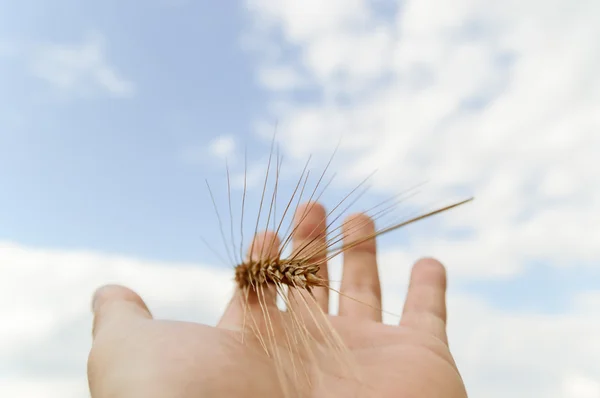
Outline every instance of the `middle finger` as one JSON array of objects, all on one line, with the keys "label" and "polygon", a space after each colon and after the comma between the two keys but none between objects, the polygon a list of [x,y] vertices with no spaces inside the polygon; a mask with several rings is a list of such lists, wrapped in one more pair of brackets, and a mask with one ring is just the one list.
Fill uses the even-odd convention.
[{"label": "middle finger", "polygon": [[[318,203],[314,202],[309,202],[298,207],[295,216],[294,222],[296,227],[293,233],[293,254],[302,259],[313,264],[319,264],[320,266],[317,276],[328,284],[328,274],[326,258],[326,212],[324,207]],[[328,313],[329,293],[328,287],[313,287],[312,292],[316,303],[324,312]],[[290,294],[290,305],[298,310],[306,307],[312,300],[308,299],[307,292],[299,291],[298,293],[307,298],[307,302],[299,297],[294,297],[294,294]]]}]

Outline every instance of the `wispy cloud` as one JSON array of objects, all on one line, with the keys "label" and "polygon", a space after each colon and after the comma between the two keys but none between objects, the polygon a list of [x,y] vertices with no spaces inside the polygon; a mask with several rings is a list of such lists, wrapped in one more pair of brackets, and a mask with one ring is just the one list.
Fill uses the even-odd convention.
[{"label": "wispy cloud", "polygon": [[45,43],[35,46],[29,61],[31,72],[37,77],[61,92],[77,96],[87,96],[99,94],[106,94],[119,98],[131,97],[136,92],[134,83],[121,75],[110,63],[107,56],[105,40],[99,35],[91,35],[78,44],[50,43]]},{"label": "wispy cloud", "polygon": [[234,157],[236,150],[236,143],[235,138],[231,135],[224,135],[218,137],[212,141],[209,145],[209,149],[213,156],[217,157],[224,160]]},{"label": "wispy cloud", "polygon": [[238,161],[237,144],[236,139],[233,135],[225,134],[216,137],[206,143],[199,145],[189,145],[181,149],[179,154],[181,161],[187,164],[194,165],[214,165],[216,159],[218,167],[222,167],[224,171],[226,162],[230,165],[235,165]]},{"label": "wispy cloud", "polygon": [[291,68],[276,65],[274,66],[268,66],[262,66],[259,71],[259,80],[260,84],[272,91],[285,91],[300,88],[307,84],[306,80],[295,70]]}]

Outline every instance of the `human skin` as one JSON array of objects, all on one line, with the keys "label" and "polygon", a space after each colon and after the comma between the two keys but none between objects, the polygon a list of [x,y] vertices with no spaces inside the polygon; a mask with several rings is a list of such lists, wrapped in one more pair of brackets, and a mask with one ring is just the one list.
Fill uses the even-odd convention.
[{"label": "human skin", "polygon": [[[93,342],[88,361],[88,379],[92,398],[122,398],[277,397],[284,396],[273,363],[252,339],[240,343],[240,332],[244,323],[244,301],[241,294],[235,294],[216,327],[196,323],[155,320],[141,298],[129,288],[113,285],[100,288],[94,296]],[[446,331],[446,275],[444,267],[437,261],[429,258],[419,260],[413,267],[400,325],[384,325],[381,321],[381,290],[377,268],[375,240],[371,239],[345,252],[338,316],[329,316],[331,323],[361,370],[360,389],[356,381],[325,376],[320,383],[304,384],[303,395],[309,397],[339,397],[466,398],[467,393],[448,346]],[[297,247],[311,239],[324,249],[326,236],[325,209],[319,204],[305,204],[297,210],[297,227],[293,239],[293,246]],[[374,223],[364,215],[358,214],[348,217],[345,232],[345,243],[366,236],[374,231]],[[253,255],[277,239],[270,231],[256,236]],[[315,288],[315,304],[327,312],[329,297],[328,288]],[[255,297],[250,297],[249,311],[260,317],[261,309]],[[319,276],[327,281],[327,266],[321,267]],[[270,311],[278,311],[273,298],[268,304]],[[307,367],[316,368],[317,364],[308,362]],[[305,208],[309,211],[298,223]],[[325,257],[314,257],[313,261],[322,261]],[[350,232],[349,225],[360,226]]]}]

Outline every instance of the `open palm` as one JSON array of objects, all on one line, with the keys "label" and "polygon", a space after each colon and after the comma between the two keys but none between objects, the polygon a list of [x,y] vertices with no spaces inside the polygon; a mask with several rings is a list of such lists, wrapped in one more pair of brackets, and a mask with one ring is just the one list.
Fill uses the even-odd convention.
[{"label": "open palm", "polygon": [[[154,320],[140,297],[129,289],[110,285],[99,290],[95,298],[94,340],[88,363],[88,376],[92,398],[176,397],[185,398],[208,397],[284,397],[274,360],[267,357],[256,340],[248,339],[242,344],[239,337],[249,311],[260,318],[267,307],[269,312],[277,311],[274,298],[261,307],[255,297],[249,299],[250,305],[244,310],[245,301],[239,293],[231,301],[217,327],[192,323]],[[360,370],[360,381],[320,373],[319,357],[306,360],[304,366],[309,378],[318,376],[320,383],[299,383],[294,392],[309,397],[435,397],[462,398],[467,397],[464,386],[448,347],[446,334],[445,273],[443,266],[432,259],[421,260],[414,266],[400,326],[393,326],[381,324],[381,295],[376,260],[375,242],[370,240],[344,252],[344,267],[338,316],[328,317]],[[309,240],[325,246],[325,211],[320,205],[306,205],[296,211],[305,215],[294,232],[293,245],[298,247]],[[349,218],[346,224],[360,227],[346,230],[345,240],[354,240],[372,233],[374,226],[363,215]],[[313,304],[326,311],[328,304],[328,289],[315,289]],[[268,233],[256,237],[253,247],[262,249],[266,241],[273,242],[274,236]],[[320,277],[327,280],[327,266],[321,266]],[[297,312],[318,310],[305,307],[294,308]]]}]

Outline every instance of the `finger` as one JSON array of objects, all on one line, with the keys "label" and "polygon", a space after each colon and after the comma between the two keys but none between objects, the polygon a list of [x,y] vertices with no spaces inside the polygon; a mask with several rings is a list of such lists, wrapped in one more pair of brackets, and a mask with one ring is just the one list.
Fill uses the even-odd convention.
[{"label": "finger", "polygon": [[381,304],[381,290],[376,257],[376,242],[374,237],[363,242],[356,244],[359,240],[365,239],[375,233],[375,226],[373,220],[364,214],[356,214],[348,217],[343,225],[344,241],[344,247],[348,248],[344,250],[343,273],[340,290],[339,307],[339,314],[343,316],[349,316],[377,321],[382,321]]},{"label": "finger", "polygon": [[446,323],[446,272],[444,266],[436,260],[427,258],[418,261],[413,267],[412,271],[406,299],[400,325],[407,326],[435,336],[447,344]]},{"label": "finger", "polygon": [[[247,280],[254,283],[254,288],[251,287],[242,289],[237,285],[235,292],[217,326],[235,330],[239,330],[243,324],[244,317],[248,310],[252,310],[261,309],[261,306],[267,306],[272,310],[276,308],[276,301],[277,293],[274,285],[257,285],[251,274],[245,273]],[[268,231],[256,235],[248,250],[247,259],[244,265],[248,267],[259,266],[258,262],[276,258],[279,254],[280,241],[275,233]]]},{"label": "finger", "polygon": [[[328,272],[326,258],[326,210],[322,205],[316,202],[308,202],[298,207],[295,214],[294,221],[293,244],[292,258],[296,260],[301,259],[303,262],[320,265],[317,275],[323,282],[325,286],[328,286]],[[290,289],[289,300],[289,305],[299,312],[316,304],[326,313],[328,312],[329,296],[329,289],[326,287],[312,287],[312,299],[307,291],[300,291],[296,289]],[[301,294],[304,297],[298,297],[297,294]]]},{"label": "finger", "polygon": [[152,316],[146,305],[139,295],[131,290],[125,287],[117,285],[107,285],[100,288],[95,292],[92,304],[92,308],[94,315],[94,319],[92,331],[93,338],[95,338],[101,331],[116,327],[122,327],[124,323],[142,319],[152,319]]}]

